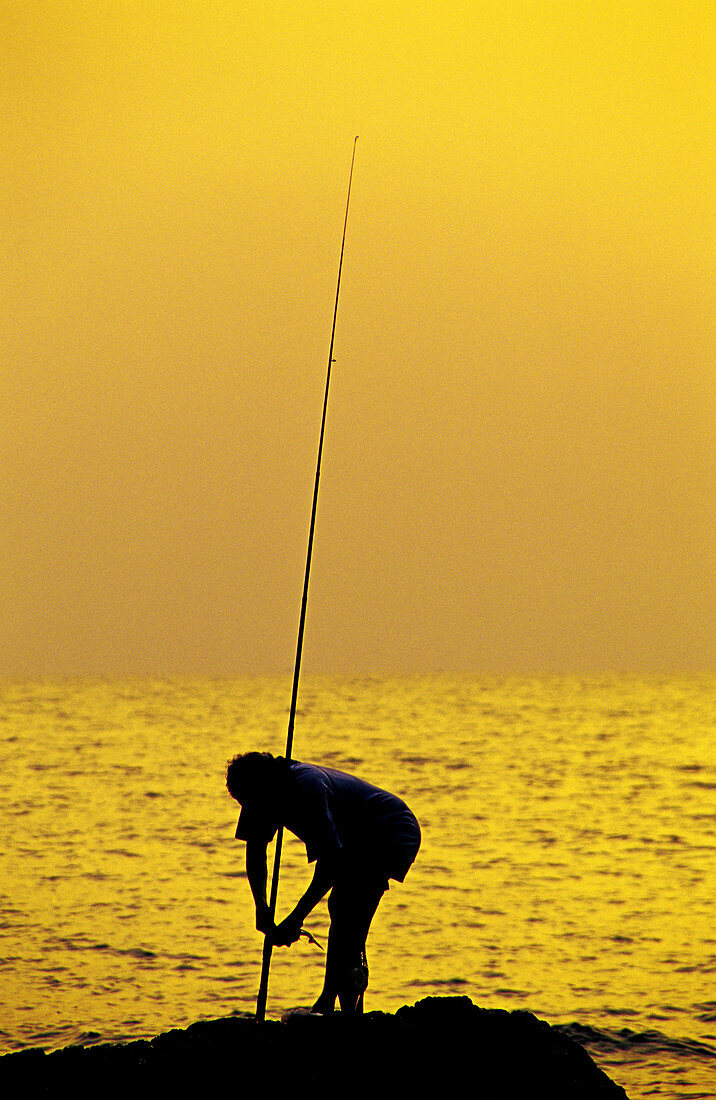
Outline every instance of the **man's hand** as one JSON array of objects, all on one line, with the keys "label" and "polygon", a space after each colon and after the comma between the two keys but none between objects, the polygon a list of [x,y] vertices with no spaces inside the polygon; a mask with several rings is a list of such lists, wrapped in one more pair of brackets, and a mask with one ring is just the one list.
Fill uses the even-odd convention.
[{"label": "man's hand", "polygon": [[288,946],[295,942],[299,939],[301,932],[301,920],[292,913],[275,928],[271,938],[274,945],[279,946]]}]

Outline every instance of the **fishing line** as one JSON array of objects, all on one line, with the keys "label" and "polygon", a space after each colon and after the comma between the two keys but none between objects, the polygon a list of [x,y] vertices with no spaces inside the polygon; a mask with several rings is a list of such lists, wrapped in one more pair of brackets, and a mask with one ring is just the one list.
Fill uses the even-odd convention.
[{"label": "fishing line", "polygon": [[[338,273],[324,395],[307,552],[292,689],[285,755],[287,762],[291,759],[306,614],[322,457],[338,308],[353,172],[358,137],[356,135],[352,152]],[[262,1021],[265,1017],[269,975],[273,943],[268,933],[264,939],[261,976],[256,1008],[255,1020]],[[269,903],[270,921],[274,922],[276,907],[283,835],[283,826],[279,825],[277,833]]]}]

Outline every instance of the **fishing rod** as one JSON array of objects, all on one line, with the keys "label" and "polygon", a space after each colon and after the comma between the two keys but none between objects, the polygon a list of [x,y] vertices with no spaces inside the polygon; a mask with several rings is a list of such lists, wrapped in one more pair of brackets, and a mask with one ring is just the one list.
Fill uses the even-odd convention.
[{"label": "fishing rod", "polygon": [[[285,756],[288,762],[291,758],[306,615],[309,583],[316,518],[321,466],[333,354],[344,251],[345,245],[354,164],[358,137],[356,136],[353,147],[350,169],[335,299],[321,422],[305,570],[292,689]],[[266,934],[264,940],[261,975],[255,1017],[257,1021],[263,1021],[265,1016],[270,966],[273,946],[271,936]],[[269,905],[270,921],[274,922],[276,907],[283,835],[282,824],[277,832]]]}]

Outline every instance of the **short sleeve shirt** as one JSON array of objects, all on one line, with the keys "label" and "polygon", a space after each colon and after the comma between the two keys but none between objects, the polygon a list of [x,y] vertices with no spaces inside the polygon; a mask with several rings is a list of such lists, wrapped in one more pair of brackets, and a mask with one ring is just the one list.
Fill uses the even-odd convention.
[{"label": "short sleeve shirt", "polygon": [[285,793],[280,802],[270,808],[246,801],[242,808],[235,836],[246,841],[254,839],[268,843],[281,824],[305,843],[309,863],[320,858],[332,859],[339,856],[344,860],[371,865],[402,881],[417,853],[420,843],[420,830],[416,818],[400,798],[358,778],[332,768],[291,761]]}]

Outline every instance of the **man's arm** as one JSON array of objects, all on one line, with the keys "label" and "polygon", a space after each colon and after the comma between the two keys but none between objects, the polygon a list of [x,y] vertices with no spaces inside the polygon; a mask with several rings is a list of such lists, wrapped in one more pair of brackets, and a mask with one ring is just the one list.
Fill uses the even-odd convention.
[{"label": "man's arm", "polygon": [[299,900],[291,913],[278,925],[272,938],[275,945],[289,945],[298,939],[303,921],[334,884],[336,869],[336,859],[318,858],[312,880],[303,896]]},{"label": "man's arm", "polygon": [[246,848],[246,870],[256,909],[256,929],[265,934],[271,931],[274,927],[266,897],[267,875],[266,857],[267,843],[262,841],[248,840]]},{"label": "man's arm", "polygon": [[335,880],[336,864],[336,859],[319,858],[316,863],[313,878],[306,891],[296,905],[290,917],[296,919],[300,925],[333,885]]}]

